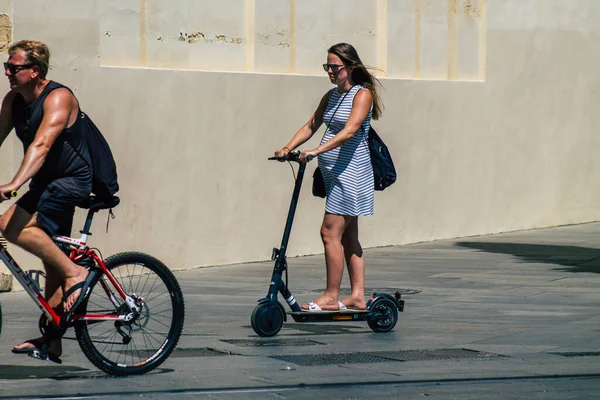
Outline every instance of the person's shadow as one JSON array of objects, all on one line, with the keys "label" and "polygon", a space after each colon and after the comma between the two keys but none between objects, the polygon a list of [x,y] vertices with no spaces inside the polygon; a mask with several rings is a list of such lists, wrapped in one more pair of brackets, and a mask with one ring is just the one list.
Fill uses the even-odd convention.
[{"label": "person's shadow", "polygon": [[600,273],[600,249],[575,246],[513,243],[485,242],[465,242],[456,242],[457,246],[493,253],[509,254],[520,258],[526,262],[545,263],[555,264],[563,266],[565,268],[556,268],[553,270],[577,273],[585,272],[590,273]]}]

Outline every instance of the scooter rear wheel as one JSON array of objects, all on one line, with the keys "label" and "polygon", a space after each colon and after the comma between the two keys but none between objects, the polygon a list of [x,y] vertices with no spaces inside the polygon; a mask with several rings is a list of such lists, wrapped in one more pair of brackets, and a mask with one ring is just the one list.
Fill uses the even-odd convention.
[{"label": "scooter rear wheel", "polygon": [[279,332],[283,325],[284,319],[284,315],[282,311],[283,308],[279,302],[277,306],[270,310],[268,302],[263,302],[256,306],[251,316],[251,324],[254,330],[259,336],[266,337],[270,337],[275,335]]},{"label": "scooter rear wheel", "polygon": [[370,310],[376,314],[375,319],[369,320],[367,322],[370,328],[375,332],[382,333],[391,331],[396,325],[398,318],[398,308],[396,304],[393,300],[385,298],[379,298],[374,301],[370,309]]}]

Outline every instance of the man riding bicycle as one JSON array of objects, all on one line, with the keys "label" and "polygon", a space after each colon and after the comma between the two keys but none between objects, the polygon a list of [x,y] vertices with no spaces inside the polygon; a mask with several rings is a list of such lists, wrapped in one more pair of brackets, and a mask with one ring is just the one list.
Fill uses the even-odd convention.
[{"label": "man riding bicycle", "polygon": [[[76,308],[84,298],[87,287],[88,270],[75,264],[51,239],[52,235],[70,235],[75,207],[87,200],[92,190],[92,165],[86,141],[86,129],[90,129],[80,116],[79,102],[67,87],[47,79],[50,54],[48,47],[42,41],[24,40],[12,44],[9,49],[9,60],[4,63],[5,75],[9,79],[10,90],[4,97],[0,113],[0,146],[14,127],[18,137],[23,143],[25,154],[19,170],[10,182],[0,186],[0,202],[8,200],[11,194],[31,179],[29,190],[0,217],[0,231],[6,239],[40,258],[46,271],[45,295],[48,302],[59,314]],[[62,332],[49,326],[46,335],[36,339],[28,340],[12,349],[16,353],[32,353],[43,346],[47,346],[48,358],[60,363]]]}]

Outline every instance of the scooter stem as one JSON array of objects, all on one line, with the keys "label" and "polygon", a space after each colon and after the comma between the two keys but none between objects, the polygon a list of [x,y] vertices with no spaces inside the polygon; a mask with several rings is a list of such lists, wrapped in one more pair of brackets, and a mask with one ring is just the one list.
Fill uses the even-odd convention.
[{"label": "scooter stem", "polygon": [[281,244],[279,256],[281,260],[285,258],[287,246],[288,244],[296,209],[305,171],[306,163],[299,163],[299,167],[289,210]]}]

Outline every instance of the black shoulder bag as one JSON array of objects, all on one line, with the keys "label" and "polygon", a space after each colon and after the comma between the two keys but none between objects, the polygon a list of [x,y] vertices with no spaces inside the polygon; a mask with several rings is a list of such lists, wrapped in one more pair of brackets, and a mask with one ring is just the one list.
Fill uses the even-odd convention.
[{"label": "black shoulder bag", "polygon": [[[312,194],[317,197],[325,198],[327,193],[326,194],[326,189],[323,177],[319,166],[318,165],[313,174]],[[330,120],[328,125],[328,129],[330,129],[329,127],[339,107],[343,102],[348,93],[352,90],[354,86],[348,90],[344,95],[342,99],[335,109]]]},{"label": "black shoulder bag", "polygon": [[396,171],[390,154],[388,148],[373,128],[371,126],[368,135],[368,144],[373,171],[374,177],[374,187],[376,191],[381,191],[393,184],[396,180]]}]

